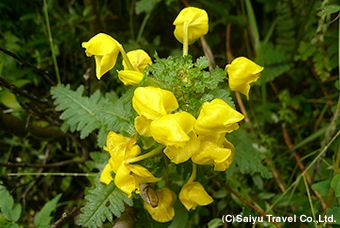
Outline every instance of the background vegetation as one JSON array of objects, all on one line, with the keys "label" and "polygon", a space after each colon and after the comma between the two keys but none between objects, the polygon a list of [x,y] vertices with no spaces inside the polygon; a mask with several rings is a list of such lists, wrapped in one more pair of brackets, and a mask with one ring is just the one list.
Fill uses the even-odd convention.
[{"label": "background vegetation", "polygon": [[[222,1],[216,0],[178,1],[174,0],[60,1],[19,1],[1,0],[0,5],[0,130],[0,226],[13,227],[45,227],[52,226],[75,227],[84,201],[85,190],[92,185],[94,177],[102,168],[106,159],[98,136],[98,131],[89,132],[87,138],[71,126],[71,131],[64,132],[61,128],[62,122],[50,89],[60,81],[74,91],[82,84],[85,90],[78,92],[79,96],[87,97],[99,90],[102,94],[113,90],[119,98],[127,89],[118,79],[116,71],[112,70],[98,82],[94,74],[94,60],[86,57],[80,43],[88,40],[98,32],[108,33],[123,44],[127,51],[141,47],[153,56],[156,50],[161,59],[171,55],[181,56],[181,46],[173,36],[173,20],[181,9],[190,4],[204,9],[209,13],[210,29],[205,38],[207,46],[198,41],[190,47],[189,53],[195,58],[209,53],[202,47],[210,47],[215,64],[222,68],[235,57],[246,56],[265,67],[260,80],[252,86],[249,102],[243,97],[233,97],[236,106],[246,117],[238,134],[231,135],[229,140],[239,142],[235,145],[237,155],[231,168],[224,173],[201,173],[202,178],[213,174],[213,178],[205,178],[207,190],[215,200],[213,204],[189,213],[181,211],[174,221],[163,226],[180,224],[195,227],[251,227],[250,223],[222,223],[221,219],[224,214],[259,216],[263,213],[278,216],[288,216],[305,214],[312,217],[327,214],[339,219],[329,226],[335,227],[340,224],[340,153],[338,135],[339,58],[338,54],[339,32],[338,8],[329,6],[340,2],[328,0],[238,0]],[[157,227],[161,225],[152,221],[140,207],[139,214],[132,215],[136,226]],[[310,222],[289,224],[258,223],[258,227],[310,227],[323,225]],[[105,221],[104,227],[111,227],[113,223]],[[123,68],[118,60],[117,69]]]}]

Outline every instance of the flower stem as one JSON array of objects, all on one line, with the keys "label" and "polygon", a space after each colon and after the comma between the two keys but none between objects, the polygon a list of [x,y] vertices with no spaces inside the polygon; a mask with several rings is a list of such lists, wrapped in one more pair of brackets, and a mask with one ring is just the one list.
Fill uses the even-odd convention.
[{"label": "flower stem", "polygon": [[122,45],[118,42],[117,41],[117,45],[119,50],[122,55],[124,60],[127,65],[129,70],[135,71],[135,70],[132,65]]},{"label": "flower stem", "polygon": [[57,79],[59,86],[61,83],[61,81],[59,71],[58,65],[57,63],[55,51],[52,36],[50,26],[48,12],[46,0],[44,0],[44,10],[46,22],[48,35],[49,36],[50,50],[51,48],[52,59],[54,66]]},{"label": "flower stem", "polygon": [[188,54],[188,22],[184,22],[183,29],[183,56],[189,55]]},{"label": "flower stem", "polygon": [[194,163],[192,163],[192,173],[188,181],[186,182],[189,183],[193,182],[194,178],[195,180],[197,169],[197,165]]},{"label": "flower stem", "polygon": [[125,160],[124,163],[134,163],[145,159],[153,156],[158,154],[163,150],[164,146],[162,145],[159,146],[153,150],[147,153],[137,157],[131,158]]}]

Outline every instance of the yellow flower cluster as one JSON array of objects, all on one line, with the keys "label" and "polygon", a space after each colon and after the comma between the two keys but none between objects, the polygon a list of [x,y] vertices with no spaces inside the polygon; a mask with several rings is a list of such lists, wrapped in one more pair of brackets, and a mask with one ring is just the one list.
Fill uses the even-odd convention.
[{"label": "yellow flower cluster", "polygon": [[93,37],[87,42],[82,42],[82,47],[86,49],[85,53],[88,57],[95,56],[96,70],[96,75],[99,81],[102,76],[114,67],[116,63],[119,52],[121,52],[123,58],[123,62],[124,70],[118,71],[118,76],[121,81],[126,85],[130,85],[137,86],[144,76],[143,71],[147,65],[152,65],[151,59],[145,51],[141,49],[131,51],[126,54],[125,51],[120,43],[109,35],[103,33],[99,33]]},{"label": "yellow flower cluster", "polygon": [[[239,128],[238,123],[245,117],[221,99],[216,98],[209,102],[204,102],[196,119],[190,112],[182,111],[174,94],[170,91],[150,86],[136,87],[132,100],[132,106],[138,115],[133,122],[137,133],[135,137],[131,138],[112,132],[108,134],[105,149],[111,156],[100,177],[100,181],[108,185],[111,181],[131,198],[133,192],[141,195],[142,199],[141,185],[158,182],[162,178],[155,177],[149,170],[142,166],[134,163],[163,152],[171,162],[177,164],[185,162],[191,159],[193,166],[191,177],[179,192],[179,199],[187,210],[195,209],[198,205],[203,206],[214,202],[200,182],[194,180],[196,176],[196,165],[214,165],[214,171],[224,171],[229,168],[234,158],[235,152],[234,146],[226,139],[225,135]],[[152,64],[151,59],[147,53],[140,49],[126,53],[120,43],[110,36],[103,33],[99,33],[88,41],[82,43],[88,57],[94,55],[96,64],[96,75],[98,79],[115,66],[119,52],[122,54],[124,70],[117,71],[119,79],[126,85],[138,86],[144,76],[143,72],[146,66]],[[205,11],[194,7],[188,7],[181,11],[174,22],[175,28],[174,34],[177,40],[183,44],[183,55],[187,55],[187,46],[208,32],[208,16]],[[241,92],[248,97],[250,84],[258,79],[263,68],[244,57],[236,58],[231,64],[225,66],[229,79],[230,90]],[[176,200],[176,193],[165,187],[154,191],[156,203],[144,202],[144,207],[155,221],[168,222],[174,217],[175,213],[173,206]],[[161,145],[149,152],[141,155],[141,149],[137,144],[138,134],[145,137],[151,137]]]}]

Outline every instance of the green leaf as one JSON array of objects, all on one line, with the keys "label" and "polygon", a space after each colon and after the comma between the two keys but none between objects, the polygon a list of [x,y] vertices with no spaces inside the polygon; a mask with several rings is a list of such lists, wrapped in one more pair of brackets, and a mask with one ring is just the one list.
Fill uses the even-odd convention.
[{"label": "green leaf", "polygon": [[328,217],[332,216],[333,218],[333,222],[336,224],[340,225],[340,207],[336,206],[335,207],[329,208],[327,209],[327,213]]},{"label": "green leaf", "polygon": [[52,219],[51,213],[56,209],[57,205],[58,202],[62,194],[60,193],[54,198],[46,203],[43,207],[36,215],[34,219],[34,227],[37,228],[42,228],[49,227]]},{"label": "green leaf", "polygon": [[70,86],[59,85],[51,89],[51,93],[55,101],[57,111],[62,111],[60,118],[64,120],[62,128],[65,132],[68,128],[73,133],[75,130],[80,131],[80,138],[85,138],[92,132],[97,129],[99,129],[98,145],[101,147],[105,145],[107,133],[113,131],[121,133],[124,132],[129,135],[133,134],[135,130],[133,125],[134,121],[135,113],[132,107],[131,100],[133,90],[128,91],[126,94],[119,99],[112,99],[112,94],[106,94],[105,98],[97,91],[89,97],[83,96],[84,88],[82,85],[75,91],[70,90]]},{"label": "green leaf", "polygon": [[4,219],[11,222],[17,222],[20,217],[21,212],[22,208],[20,204],[14,204],[14,202],[13,197],[12,197],[4,186],[0,185],[0,210]]},{"label": "green leaf", "polygon": [[250,139],[244,130],[241,128],[227,135],[228,140],[235,146],[236,151],[234,160],[230,168],[226,172],[231,175],[237,167],[241,173],[246,174],[250,174],[252,175],[256,173],[260,173],[262,177],[267,179],[272,178],[272,174],[267,167],[265,167],[262,163],[263,158],[258,150],[254,147],[255,143],[254,141]]},{"label": "green leaf", "polygon": [[335,193],[336,197],[340,197],[340,174],[336,174],[338,175],[334,176],[331,182],[331,186],[335,191]]},{"label": "green leaf", "polygon": [[147,12],[146,13],[151,11],[154,7],[157,2],[157,0],[141,0],[137,2],[136,3],[135,10],[137,15],[143,12]]},{"label": "green leaf", "polygon": [[209,220],[208,227],[209,228],[216,228],[224,225],[223,221],[221,221],[223,220],[219,218],[216,218],[212,219],[210,222]]},{"label": "green leaf", "polygon": [[125,207],[124,203],[132,207],[133,203],[132,198],[128,198],[127,194],[122,192],[121,190],[116,187],[113,181],[108,185],[106,185],[98,181],[93,189],[88,190],[85,197],[87,201],[85,205],[81,210],[82,213],[80,215],[77,224],[84,227],[100,227],[106,219],[112,222],[113,218],[112,214],[116,216],[116,217],[120,217],[121,213],[124,211]]},{"label": "green leaf", "polygon": [[188,212],[181,203],[180,204],[178,200],[175,203],[174,207],[175,211],[175,215],[171,223],[168,227],[169,228],[185,227],[185,224],[187,224],[189,216]]},{"label": "green leaf", "polygon": [[335,13],[340,11],[340,6],[335,4],[331,4],[333,5],[328,5],[326,6],[322,9],[321,10],[318,14],[320,16],[327,16],[327,15]]},{"label": "green leaf", "polygon": [[60,118],[65,121],[62,127],[63,131],[64,130],[70,129],[72,133],[76,130],[81,132],[80,138],[85,139],[91,132],[100,127],[100,121],[94,112],[99,108],[97,102],[99,101],[100,95],[99,91],[95,92],[90,98],[86,97],[83,97],[84,88],[85,87],[81,86],[75,91],[70,90],[69,85],[59,85],[52,88],[51,92],[52,96],[55,100],[56,108],[57,111],[63,111]]},{"label": "green leaf", "polygon": [[327,196],[328,193],[330,188],[330,181],[328,178],[327,180],[321,181],[312,185],[312,189],[316,191],[321,195],[323,196]]}]

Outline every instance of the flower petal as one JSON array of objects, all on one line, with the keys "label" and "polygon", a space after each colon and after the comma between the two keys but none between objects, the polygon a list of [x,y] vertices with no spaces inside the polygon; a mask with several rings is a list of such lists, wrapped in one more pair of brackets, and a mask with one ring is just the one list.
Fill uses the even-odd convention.
[{"label": "flower petal", "polygon": [[120,70],[122,71],[117,71],[118,73],[118,77],[126,86],[128,85],[137,86],[141,80],[142,80],[144,76],[143,73],[141,73],[137,71],[125,70]]},{"label": "flower petal", "polygon": [[182,163],[190,159],[195,153],[199,151],[200,147],[200,141],[194,132],[192,131],[187,135],[191,138],[190,139],[183,147],[173,146],[167,146],[164,152],[166,155],[171,161],[172,162],[176,164]]},{"label": "flower petal", "polygon": [[100,179],[100,181],[108,185],[113,179],[111,173],[112,169],[110,164],[108,163],[105,167],[101,174]]},{"label": "flower petal", "polygon": [[167,222],[172,220],[175,214],[175,211],[173,207],[174,204],[176,199],[176,195],[174,192],[167,188],[164,188],[156,190],[156,194],[158,195],[159,203],[158,201],[158,206],[154,208],[151,206],[146,202],[144,202],[144,207],[149,213],[154,220],[158,222]]},{"label": "flower petal", "polygon": [[104,146],[104,149],[108,151],[113,159],[109,160],[113,171],[116,173],[118,169],[122,164],[124,160],[135,157],[141,153],[140,147],[137,145],[135,145],[136,141],[132,138],[125,137],[112,131],[108,133],[107,139],[106,146]]},{"label": "flower petal", "polygon": [[174,34],[176,38],[179,42],[183,43],[183,36],[184,32],[183,31],[184,23],[188,23],[188,44],[192,44],[193,43],[200,37],[208,33],[209,27],[208,21],[209,21],[208,15],[206,11],[195,7],[187,7],[182,10],[178,15],[173,23],[176,27],[175,26]]},{"label": "flower petal", "polygon": [[[150,57],[144,50],[140,49],[132,51],[131,51],[127,53],[127,57],[128,57],[130,62],[135,70],[139,72],[143,73],[144,70],[146,66],[151,65],[152,65],[152,61]],[[128,69],[128,67],[124,60],[123,61],[122,63],[124,67],[124,71]]]},{"label": "flower petal", "polygon": [[200,137],[200,148],[198,152],[191,157],[192,161],[197,164],[203,165],[214,164],[215,166],[214,171],[225,171],[231,164],[233,160],[235,153],[235,149],[233,145],[228,141],[224,138],[224,133],[217,135],[213,135]]},{"label": "flower petal", "polygon": [[229,78],[229,86],[232,91],[238,91],[243,94],[247,96],[247,100],[249,98],[250,83],[257,81],[260,76],[260,73],[264,68],[260,66],[248,59],[244,57],[238,57],[232,61],[232,63],[226,66]]},{"label": "flower petal", "polygon": [[118,42],[110,36],[101,32],[93,37],[87,42],[82,42],[82,47],[86,49],[85,52],[88,57],[95,56],[96,68],[96,75],[99,80],[103,75],[114,67],[116,63],[119,50],[117,44]]},{"label": "flower petal", "polygon": [[165,115],[158,119],[152,122],[150,126],[150,130],[153,137],[156,141],[164,145],[170,146],[173,145],[180,147],[184,146],[186,142],[190,140],[188,133],[192,131],[195,123],[195,119],[192,115],[187,112],[183,112]]},{"label": "flower petal", "polygon": [[182,188],[179,194],[179,198],[183,205],[185,206],[188,211],[192,209],[196,209],[197,205],[204,206],[209,204],[213,202],[213,200],[205,190],[203,186],[198,182],[192,182],[185,184]]},{"label": "flower petal", "polygon": [[198,135],[208,135],[228,132],[229,133],[239,128],[238,123],[245,117],[241,113],[230,107],[227,103],[220,99],[215,99],[209,103],[205,102],[202,106],[200,113],[196,121],[195,130]]},{"label": "flower petal", "polygon": [[134,95],[132,100],[134,109],[140,116],[144,116],[148,119],[154,120],[164,115],[169,114],[173,110],[178,108],[178,103],[173,93],[169,91],[158,88],[152,87],[139,87],[135,90]]}]

